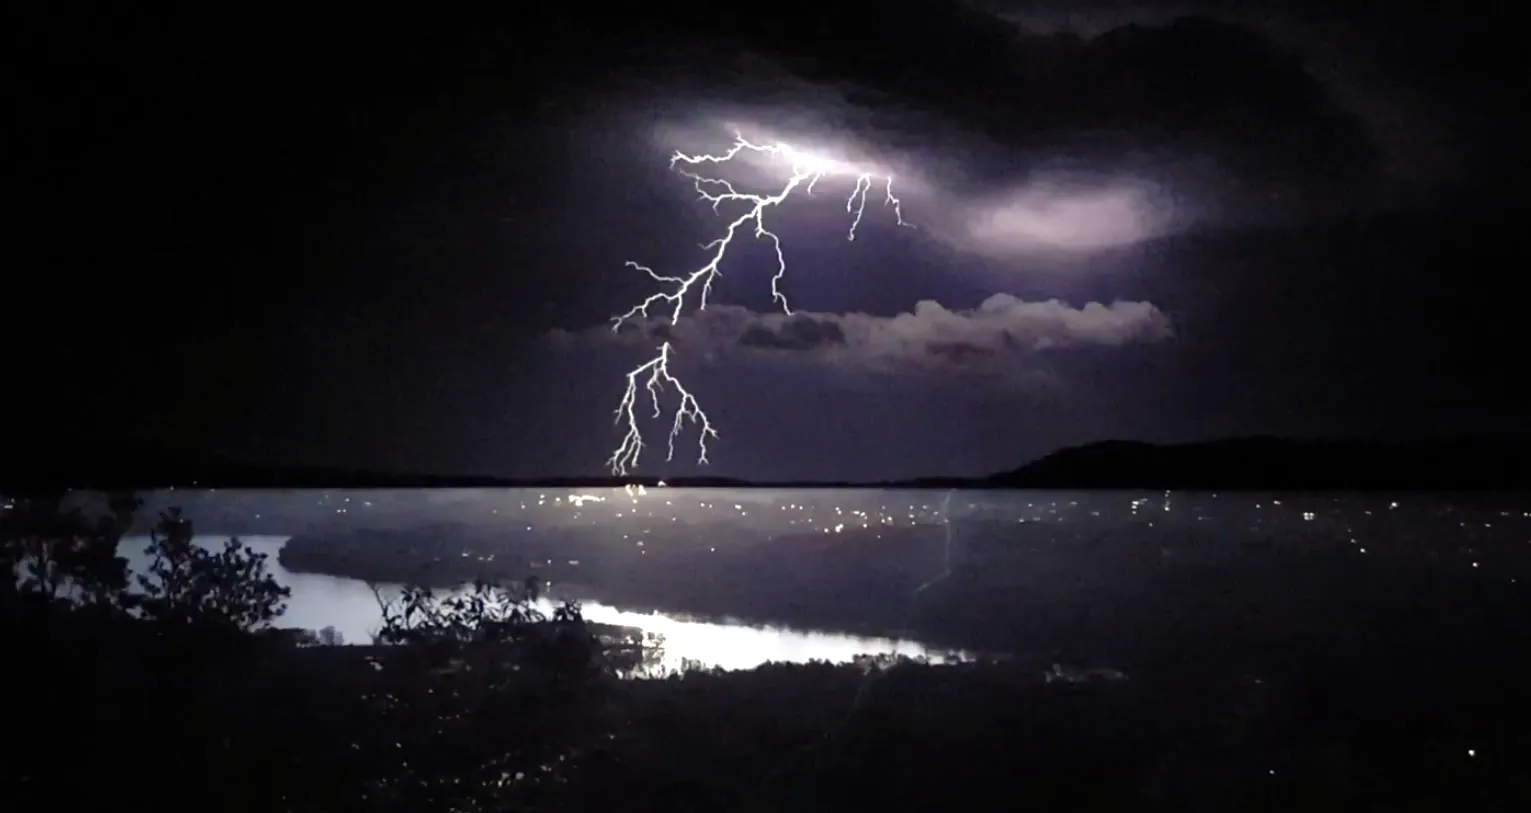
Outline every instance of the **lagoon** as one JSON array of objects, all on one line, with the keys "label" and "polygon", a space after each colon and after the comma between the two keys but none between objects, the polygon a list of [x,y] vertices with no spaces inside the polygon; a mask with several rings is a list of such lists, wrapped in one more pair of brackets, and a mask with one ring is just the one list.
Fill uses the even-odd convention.
[{"label": "lagoon", "polygon": [[[1329,495],[1138,492],[1013,492],[618,488],[343,491],[164,491],[147,495],[146,517],[171,504],[182,507],[208,542],[235,535],[270,556],[278,579],[294,591],[281,626],[336,627],[349,642],[367,642],[380,617],[369,581],[384,585],[424,580],[457,585],[483,573],[516,580],[534,572],[558,593],[581,599],[589,620],[637,627],[666,637],[665,656],[733,669],[771,661],[846,661],[858,654],[907,654],[940,660],[963,653],[1022,661],[1042,670],[1057,662],[1143,674],[1197,666],[1236,674],[1386,673],[1453,656],[1466,665],[1531,640],[1531,502],[1522,495]],[[131,564],[139,564],[143,537],[123,542]]]}]

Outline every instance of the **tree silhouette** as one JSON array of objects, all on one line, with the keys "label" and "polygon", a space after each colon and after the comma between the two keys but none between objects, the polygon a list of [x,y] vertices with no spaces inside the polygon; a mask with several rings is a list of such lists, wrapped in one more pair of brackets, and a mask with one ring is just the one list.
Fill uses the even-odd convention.
[{"label": "tree silhouette", "polygon": [[[0,808],[10,809],[11,793],[60,786],[68,769],[55,755],[116,764],[133,773],[165,772],[175,776],[174,802],[201,809],[473,809],[517,807],[566,783],[578,753],[611,727],[605,695],[612,672],[575,603],[549,608],[539,602],[535,579],[506,588],[486,583],[440,598],[418,587],[384,603],[383,647],[343,647],[339,631],[274,628],[288,593],[267,570],[266,557],[232,539],[212,551],[196,543],[192,522],[175,508],[160,514],[149,538],[147,568],[133,575],[116,551],[140,502],[125,495],[114,499],[100,519],[50,499],[20,500],[0,512],[0,566],[16,578],[0,579],[0,623],[13,632],[6,644],[30,657],[12,697],[45,700],[50,719],[46,735],[0,773]],[[102,787],[102,804],[127,804]],[[145,804],[166,800],[146,790]]]},{"label": "tree silhouette", "polygon": [[59,495],[17,501],[0,515],[0,567],[13,578],[0,578],[0,595],[22,596],[44,604],[64,602],[96,609],[124,607],[128,575],[127,560],[116,553],[120,542],[142,502],[130,494],[115,494],[108,498],[108,513],[93,520],[78,507],[64,508]]},{"label": "tree silhouette", "polygon": [[151,559],[147,572],[137,576],[143,595],[140,605],[144,617],[158,622],[218,627],[247,632],[265,628],[286,609],[283,600],[290,596],[290,589],[279,585],[266,568],[267,555],[249,549],[236,538],[229,539],[217,553],[195,545],[192,523],[176,507],[162,513],[145,552]]}]

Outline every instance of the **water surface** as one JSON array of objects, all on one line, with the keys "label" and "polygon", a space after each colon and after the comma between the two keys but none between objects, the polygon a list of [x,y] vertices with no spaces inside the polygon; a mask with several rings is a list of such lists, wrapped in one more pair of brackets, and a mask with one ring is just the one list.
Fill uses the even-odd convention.
[{"label": "water surface", "polygon": [[517,580],[529,572],[581,597],[591,620],[632,625],[667,635],[671,655],[733,667],[769,660],[847,659],[858,652],[944,653],[961,649],[1049,663],[1058,660],[1150,670],[1193,663],[1242,672],[1417,668],[1447,656],[1466,666],[1498,649],[1524,645],[1531,558],[1531,502],[1518,496],[1229,494],[1146,492],[983,492],[628,488],[591,490],[169,491],[149,495],[150,508],[181,505],[207,536],[238,534],[269,553],[294,536],[294,549],[346,554],[321,561],[323,573],[277,572],[294,593],[284,625],[338,628],[351,641],[365,640],[378,621],[373,592],[353,575],[387,583],[433,572],[448,580],[477,571]]}]

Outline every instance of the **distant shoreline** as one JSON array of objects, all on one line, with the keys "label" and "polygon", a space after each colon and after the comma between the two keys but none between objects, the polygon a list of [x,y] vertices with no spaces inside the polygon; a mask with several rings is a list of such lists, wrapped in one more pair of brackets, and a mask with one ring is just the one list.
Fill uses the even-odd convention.
[{"label": "distant shoreline", "polygon": [[65,490],[259,489],[317,489],[602,488],[645,487],[756,489],[1045,490],[1161,490],[1224,492],[1514,492],[1531,491],[1531,438],[1452,439],[1400,445],[1358,441],[1320,441],[1267,438],[1239,438],[1188,444],[1159,445],[1129,441],[1110,441],[1062,449],[1011,471],[976,477],[932,477],[879,481],[753,481],[735,478],[702,476],[663,478],[650,476],[521,478],[383,473],[335,468],[264,466],[222,462],[148,465],[103,465],[72,467],[33,466],[0,473],[0,493],[23,494]]}]

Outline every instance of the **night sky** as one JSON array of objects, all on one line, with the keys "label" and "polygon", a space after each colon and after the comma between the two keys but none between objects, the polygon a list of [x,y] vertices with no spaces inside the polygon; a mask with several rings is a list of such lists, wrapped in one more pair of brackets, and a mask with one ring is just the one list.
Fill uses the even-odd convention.
[{"label": "night sky", "polygon": [[[794,2],[770,4],[642,3],[641,13],[585,4],[503,4],[481,15],[372,10],[349,18],[209,10],[203,19],[50,12],[15,22],[22,48],[11,195],[21,209],[0,294],[7,457],[108,460],[212,454],[247,462],[521,476],[603,474],[623,431],[612,422],[630,370],[673,341],[672,371],[695,397],[719,434],[701,468],[692,426],[663,461],[674,392],[645,431],[640,473],[781,479],[873,479],[1002,471],[1064,445],[1111,438],[1177,441],[1250,434],[1405,438],[1529,430],[1525,378],[1526,163],[1512,110],[1526,109],[1526,51],[1509,12],[1457,11],[1426,3],[1207,4],[1092,3]],[[830,173],[765,215],[782,245],[791,318],[771,298],[775,253],[748,230],[731,245],[706,309],[611,331],[612,319],[663,288],[626,261],[672,276],[698,269],[741,205],[710,207],[669,163],[673,151],[723,153],[738,133],[756,143],[787,143]],[[779,192],[792,167],[758,157],[707,168],[743,193]],[[853,242],[845,204],[861,171],[874,180]],[[908,229],[899,226],[881,185],[891,173]]]}]

